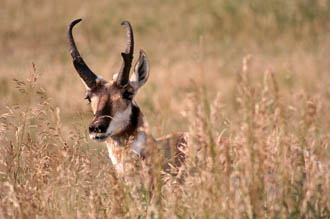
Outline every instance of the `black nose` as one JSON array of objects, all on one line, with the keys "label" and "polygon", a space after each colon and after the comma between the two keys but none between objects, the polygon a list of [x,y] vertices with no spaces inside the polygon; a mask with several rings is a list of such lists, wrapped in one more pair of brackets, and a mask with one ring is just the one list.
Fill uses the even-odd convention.
[{"label": "black nose", "polygon": [[107,132],[106,131],[106,126],[103,124],[99,124],[97,128],[98,132],[103,133]]},{"label": "black nose", "polygon": [[89,126],[89,132],[91,133],[95,131],[95,125],[93,124]]},{"label": "black nose", "polygon": [[89,127],[89,132],[92,133],[94,132],[99,133],[104,133],[106,132],[106,128],[105,124],[101,123],[97,123],[99,124],[91,124]]}]

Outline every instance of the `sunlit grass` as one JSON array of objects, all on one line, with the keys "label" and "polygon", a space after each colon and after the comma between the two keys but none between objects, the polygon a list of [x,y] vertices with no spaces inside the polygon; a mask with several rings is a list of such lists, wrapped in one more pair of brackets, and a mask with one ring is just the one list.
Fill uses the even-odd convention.
[{"label": "sunlit grass", "polygon": [[[53,2],[4,0],[0,17],[0,99],[0,218],[145,218],[148,214],[158,218],[330,218],[330,167],[329,160],[330,100],[329,59],[330,55],[329,26],[330,6],[327,1],[250,1],[230,0],[149,2],[145,0],[112,2],[60,1]],[[150,133],[157,137],[175,131],[185,131],[189,134],[184,171],[184,183],[180,184],[173,176],[161,176],[156,170],[152,197],[145,172],[138,170],[136,183],[125,182],[115,175],[104,145],[90,141],[87,135],[87,127],[92,118],[92,114],[84,98],[84,88],[72,65],[66,42],[66,29],[71,20],[80,17],[84,19],[74,31],[78,46],[89,66],[98,74],[108,80],[120,68],[120,52],[124,49],[125,33],[119,22],[125,19],[130,20],[135,31],[136,49],[144,48],[150,60],[151,68],[149,81],[139,92],[136,100],[148,121]]]}]

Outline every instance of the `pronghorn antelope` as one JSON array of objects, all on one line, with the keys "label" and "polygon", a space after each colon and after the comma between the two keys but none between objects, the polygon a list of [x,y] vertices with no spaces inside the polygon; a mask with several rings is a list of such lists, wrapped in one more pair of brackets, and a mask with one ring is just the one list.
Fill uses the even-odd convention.
[{"label": "pronghorn antelope", "polygon": [[126,26],[127,42],[127,46],[125,52],[121,53],[123,61],[119,72],[113,76],[112,81],[107,81],[93,73],[82,58],[76,46],[72,33],[73,27],[82,20],[78,19],[72,22],[69,26],[67,35],[71,54],[73,60],[73,64],[86,88],[86,99],[90,102],[94,116],[94,118],[89,126],[89,135],[91,139],[98,141],[105,141],[111,161],[117,173],[120,175],[124,173],[127,156],[137,157],[143,160],[149,156],[153,156],[156,154],[149,153],[151,147],[160,145],[164,152],[158,156],[164,156],[168,162],[173,161],[173,166],[180,166],[184,159],[184,154],[180,151],[186,142],[184,134],[175,133],[163,138],[155,140],[146,133],[143,115],[134,99],[137,92],[146,82],[149,76],[149,62],[144,51],[140,49],[140,55],[135,65],[133,74],[130,76],[131,63],[133,59],[134,45],[133,30],[128,20],[121,23]]}]

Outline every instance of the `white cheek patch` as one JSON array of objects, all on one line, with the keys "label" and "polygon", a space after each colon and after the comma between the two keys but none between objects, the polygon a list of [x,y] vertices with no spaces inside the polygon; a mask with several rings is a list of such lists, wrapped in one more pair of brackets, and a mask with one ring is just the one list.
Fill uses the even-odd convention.
[{"label": "white cheek patch", "polygon": [[106,135],[115,135],[122,131],[122,130],[128,126],[130,121],[130,117],[132,113],[132,107],[130,104],[129,107],[125,110],[122,112],[118,112],[114,115],[106,132]]}]

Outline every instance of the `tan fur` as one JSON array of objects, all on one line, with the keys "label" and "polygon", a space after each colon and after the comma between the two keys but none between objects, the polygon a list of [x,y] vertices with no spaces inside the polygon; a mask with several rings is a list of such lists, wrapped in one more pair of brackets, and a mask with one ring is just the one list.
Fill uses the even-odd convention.
[{"label": "tan fur", "polygon": [[[102,81],[101,83],[100,81],[94,91],[88,91],[92,94],[91,101],[91,105],[94,115],[98,111],[102,111],[105,106],[106,108],[107,101],[111,101],[114,108],[114,111],[118,112],[122,112],[126,109],[128,105],[127,101],[124,101],[122,97],[121,99],[121,94],[122,90],[115,86],[115,85],[113,81],[109,82]],[[130,89],[134,90],[133,88]]]},{"label": "tan fur", "polygon": [[[179,168],[184,161],[184,149],[187,142],[187,136],[182,133],[175,133],[156,139],[146,133],[144,123],[143,115],[140,111],[137,121],[137,125],[134,130],[130,130],[130,133],[124,132],[117,134],[114,139],[110,137],[106,139],[108,150],[111,150],[112,159],[114,158],[119,164],[114,164],[115,169],[119,175],[123,175],[126,169],[126,165],[130,163],[132,158],[136,159],[137,157],[147,163],[147,166],[151,166],[151,160],[155,159],[151,157],[157,156],[163,160],[163,169],[167,171],[172,167]],[[104,108],[109,106],[109,102],[111,102],[113,113],[124,112],[130,105],[132,106],[136,104],[134,103],[123,99],[122,94],[123,91],[115,85],[115,81],[107,82],[103,80],[98,82],[97,87],[93,90],[88,91],[91,98],[91,106],[94,113],[94,121],[98,121],[98,117],[102,117],[102,115],[98,115],[97,112],[102,112]],[[138,135],[138,133],[142,133],[146,135],[146,142],[138,156],[134,155],[134,152],[130,146]],[[128,88],[135,92],[134,88]]]},{"label": "tan fur", "polygon": [[121,53],[123,60],[121,67],[118,73],[114,76],[112,81],[106,81],[92,72],[81,56],[76,46],[72,32],[73,27],[82,20],[78,19],[71,22],[68,29],[68,39],[70,51],[73,60],[73,64],[82,80],[87,90],[86,97],[90,102],[94,117],[89,126],[89,134],[91,139],[99,141],[106,141],[108,150],[109,156],[118,172],[124,172],[127,164],[131,157],[143,160],[148,166],[154,165],[148,161],[156,160],[153,158],[164,158],[164,168],[167,170],[171,163],[177,167],[181,166],[184,159],[184,155],[183,150],[186,144],[186,136],[178,133],[174,133],[170,135],[156,140],[146,132],[142,114],[139,108],[133,100],[136,93],[148,80],[150,67],[148,59],[145,52],[141,49],[139,57],[135,65],[133,74],[130,74],[133,59],[134,49],[134,43],[133,30],[128,20],[121,23],[126,26],[126,30],[127,40],[125,52]]},{"label": "tan fur", "polygon": [[[153,136],[146,134],[143,119],[143,115],[141,114],[138,120],[138,126],[136,130],[129,138],[125,138],[125,133],[122,134],[122,138],[120,138],[119,143],[110,138],[107,139],[107,146],[111,148],[113,155],[123,168],[123,171],[125,171],[127,164],[132,164],[132,158],[135,162],[138,159],[142,161],[147,166],[151,169],[152,163],[156,160],[161,160],[163,168],[162,169],[166,171],[169,171],[171,167],[180,168],[184,162],[185,158],[184,150],[185,150],[187,142],[187,134],[178,132],[172,133],[166,136],[161,137],[157,139],[153,138]],[[137,157],[133,152],[130,146],[134,138],[139,132],[145,133],[147,139],[146,144],[140,154]],[[122,171],[117,169],[118,175],[123,175],[125,174],[120,172]]]}]

